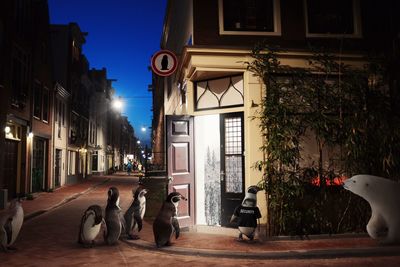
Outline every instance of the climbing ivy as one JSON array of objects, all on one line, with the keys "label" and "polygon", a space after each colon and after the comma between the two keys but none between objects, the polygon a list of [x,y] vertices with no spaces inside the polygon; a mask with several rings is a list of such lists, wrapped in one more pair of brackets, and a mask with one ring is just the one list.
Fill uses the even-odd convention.
[{"label": "climbing ivy", "polygon": [[[265,158],[255,163],[255,167],[263,171],[263,179],[260,184],[266,191],[268,216],[268,233],[272,235],[289,234],[306,235],[312,233],[334,233],[352,231],[363,231],[370,211],[367,203],[334,183],[338,178],[347,177],[360,173],[367,173],[392,178],[399,174],[400,136],[399,128],[400,122],[399,117],[392,104],[393,90],[388,90],[385,71],[380,62],[368,60],[363,68],[355,68],[345,64],[332,54],[312,49],[307,68],[297,68],[281,64],[278,57],[284,51],[259,43],[252,51],[252,61],[246,62],[247,68],[262,80],[266,87],[265,97],[255,118],[259,120],[264,142],[262,148]],[[317,156],[308,155],[304,149],[307,138],[315,143],[318,151]]]}]

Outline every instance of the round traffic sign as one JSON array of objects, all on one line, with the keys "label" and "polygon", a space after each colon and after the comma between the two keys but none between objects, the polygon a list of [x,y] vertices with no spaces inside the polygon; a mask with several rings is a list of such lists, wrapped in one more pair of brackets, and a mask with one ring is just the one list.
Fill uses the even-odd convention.
[{"label": "round traffic sign", "polygon": [[174,73],[177,68],[178,62],[177,58],[174,53],[168,50],[160,50],[153,55],[151,62],[151,67],[154,73],[155,73],[160,76],[168,76]]}]

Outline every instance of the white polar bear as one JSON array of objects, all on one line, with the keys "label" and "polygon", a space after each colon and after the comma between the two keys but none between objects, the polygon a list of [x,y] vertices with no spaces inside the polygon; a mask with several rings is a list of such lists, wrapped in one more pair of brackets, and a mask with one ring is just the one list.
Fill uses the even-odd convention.
[{"label": "white polar bear", "polygon": [[373,239],[382,238],[382,243],[387,244],[400,243],[400,183],[380,177],[369,175],[356,175],[345,181],[343,187],[348,190],[362,197],[369,202],[372,212],[371,217],[367,225],[367,232]]}]

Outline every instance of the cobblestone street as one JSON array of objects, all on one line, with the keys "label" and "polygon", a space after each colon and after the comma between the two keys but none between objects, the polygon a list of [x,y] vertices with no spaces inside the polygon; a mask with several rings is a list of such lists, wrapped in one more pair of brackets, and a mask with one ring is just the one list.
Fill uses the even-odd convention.
[{"label": "cobblestone street", "polygon": [[[94,177],[82,184],[66,187],[51,193],[43,193],[34,200],[24,202],[25,211],[28,219],[24,224],[16,243],[17,251],[1,254],[2,266],[175,266],[310,266],[398,266],[400,262],[400,256],[392,256],[354,257],[338,257],[334,256],[305,259],[301,256],[295,257],[282,256],[271,259],[260,257],[253,259],[244,256],[255,251],[262,252],[262,246],[252,247],[247,244],[237,245],[231,236],[215,235],[187,232],[183,232],[180,239],[176,240],[168,249],[157,250],[152,242],[151,231],[151,221],[147,221],[141,234],[142,239],[137,242],[121,240],[116,246],[105,246],[102,237],[98,235],[96,247],[90,249],[81,247],[77,242],[78,230],[81,217],[84,211],[89,205],[98,204],[105,208],[107,191],[110,186],[116,186],[120,189],[121,201],[121,208],[125,211],[131,200],[131,189],[137,186],[138,178],[132,176],[121,175],[117,176]],[[336,249],[339,239],[334,242],[328,240],[319,242],[295,241],[288,242],[272,241],[264,245],[270,251],[295,250],[302,247],[306,250],[312,250],[314,246]],[[45,209],[42,203],[49,203],[52,198],[53,208],[48,211],[35,213],[35,210]],[[353,245],[361,248],[365,246],[375,246],[367,238],[363,244]],[[196,253],[196,248],[207,249],[208,253]],[[352,241],[344,241],[351,245]]]}]

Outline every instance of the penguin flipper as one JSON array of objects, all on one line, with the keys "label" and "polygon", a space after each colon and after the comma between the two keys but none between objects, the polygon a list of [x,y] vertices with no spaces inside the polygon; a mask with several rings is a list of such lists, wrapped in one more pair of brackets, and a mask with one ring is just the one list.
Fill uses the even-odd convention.
[{"label": "penguin flipper", "polygon": [[234,214],[233,214],[230,220],[230,223],[232,223],[236,221],[238,217]]},{"label": "penguin flipper", "polygon": [[6,233],[7,237],[6,243],[9,244],[11,243],[12,237],[12,217],[10,217],[7,221],[4,226],[4,229]]},{"label": "penguin flipper", "polygon": [[140,232],[142,228],[143,224],[142,219],[140,215],[141,214],[136,214],[135,212],[134,217],[135,222],[138,226],[138,232]]},{"label": "penguin flipper", "polygon": [[173,217],[172,220],[172,225],[175,232],[175,237],[177,240],[180,234],[180,228],[179,223],[177,217]]}]

